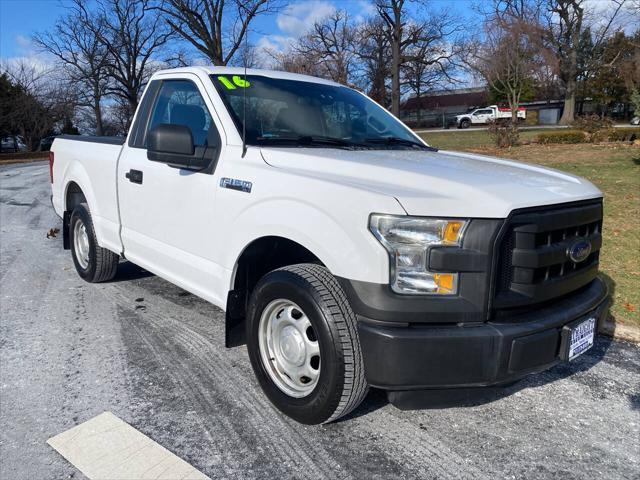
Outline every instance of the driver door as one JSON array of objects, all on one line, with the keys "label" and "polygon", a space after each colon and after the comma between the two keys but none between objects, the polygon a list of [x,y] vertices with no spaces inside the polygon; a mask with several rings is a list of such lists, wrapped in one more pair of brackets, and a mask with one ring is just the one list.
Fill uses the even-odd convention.
[{"label": "driver door", "polygon": [[[214,218],[217,177],[215,169],[212,173],[198,172],[174,167],[164,163],[148,160],[145,139],[149,130],[160,124],[175,124],[187,126],[192,134],[194,146],[205,146],[211,129],[222,131],[211,102],[198,77],[182,74],[180,78],[169,78],[154,81],[149,85],[132,129],[129,141],[122,153],[118,168],[119,203],[121,219],[121,236],[126,258],[148,270],[159,275],[216,304],[220,304],[220,299],[215,296],[215,287],[222,277],[222,269],[216,261],[211,239],[220,234]],[[224,155],[225,142],[221,142],[220,158]]]},{"label": "driver door", "polygon": [[481,110],[479,110],[475,112],[472,116],[472,123],[477,124],[484,124],[488,122],[491,112],[491,110],[485,109]]}]

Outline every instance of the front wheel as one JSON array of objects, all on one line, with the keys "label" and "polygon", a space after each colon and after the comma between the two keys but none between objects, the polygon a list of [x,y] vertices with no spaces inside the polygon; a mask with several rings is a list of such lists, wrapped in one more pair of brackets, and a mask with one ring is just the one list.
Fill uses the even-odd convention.
[{"label": "front wheel", "polygon": [[326,268],[313,264],[299,264],[272,271],[262,278],[252,293],[247,319],[248,351],[253,369],[263,390],[272,403],[285,414],[302,423],[309,424],[328,423],[346,415],[358,406],[366,395],[368,388],[365,378],[355,316],[340,285]]},{"label": "front wheel", "polygon": [[470,121],[467,119],[463,119],[460,123],[460,128],[464,129],[469,128],[470,124]]}]

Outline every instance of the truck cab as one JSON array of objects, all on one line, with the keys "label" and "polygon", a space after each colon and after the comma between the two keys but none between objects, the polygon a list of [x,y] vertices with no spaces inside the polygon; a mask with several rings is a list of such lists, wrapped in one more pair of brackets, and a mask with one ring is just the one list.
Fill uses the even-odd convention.
[{"label": "truck cab", "polygon": [[253,370],[266,395],[280,411],[302,423],[330,423],[356,408],[371,386],[385,390],[397,405],[420,391],[501,385],[575,358],[593,344],[596,323],[607,313],[607,289],[597,275],[602,223],[602,193],[586,180],[566,173],[514,161],[432,148],[391,114],[358,91],[327,80],[281,72],[223,67],[194,67],[157,72],[147,86],[126,138],[62,136],[55,138],[50,156],[53,208],[63,219],[63,237],[79,276],[89,282],[109,281],[116,276],[119,262],[126,259],[208,301],[226,311],[226,345],[246,344]]}]

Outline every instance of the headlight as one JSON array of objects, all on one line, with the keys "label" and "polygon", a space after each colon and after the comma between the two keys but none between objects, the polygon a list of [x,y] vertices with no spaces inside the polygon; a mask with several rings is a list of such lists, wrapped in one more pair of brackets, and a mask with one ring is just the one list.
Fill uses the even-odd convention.
[{"label": "headlight", "polygon": [[427,265],[429,249],[434,246],[460,246],[467,221],[455,219],[441,219],[373,214],[370,218],[370,229],[375,236],[383,245],[390,255],[390,268],[391,286],[394,292],[405,294],[430,294],[449,295],[456,294],[458,289],[458,273],[442,273],[430,272]]}]

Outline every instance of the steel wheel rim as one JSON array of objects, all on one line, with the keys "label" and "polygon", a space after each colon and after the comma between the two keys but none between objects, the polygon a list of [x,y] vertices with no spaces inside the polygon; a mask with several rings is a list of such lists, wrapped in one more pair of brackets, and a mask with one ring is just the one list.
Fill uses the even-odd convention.
[{"label": "steel wheel rim", "polygon": [[89,264],[89,240],[85,225],[80,219],[74,224],[74,233],[73,237],[75,254],[76,258],[82,269],[86,269]]},{"label": "steel wheel rim", "polygon": [[271,379],[281,391],[294,398],[301,398],[310,394],[317,385],[320,374],[321,361],[319,344],[313,327],[309,319],[300,307],[293,302],[285,299],[277,299],[269,303],[263,311],[260,319],[258,340],[261,359],[264,367]]}]

